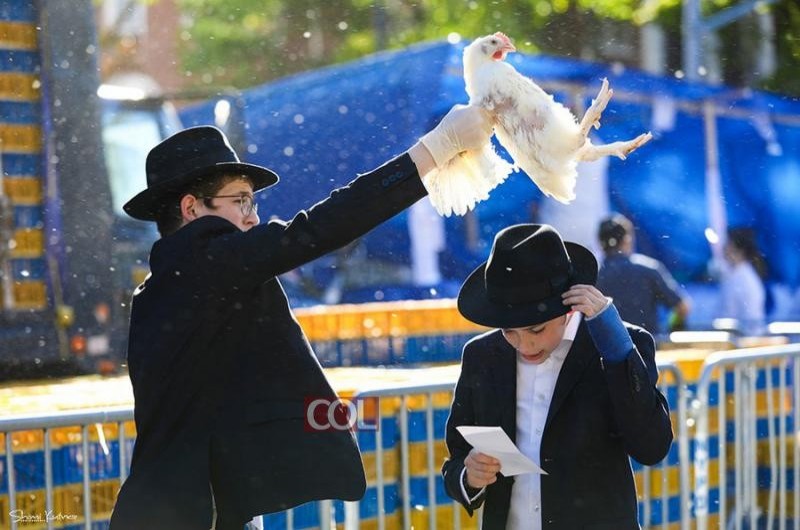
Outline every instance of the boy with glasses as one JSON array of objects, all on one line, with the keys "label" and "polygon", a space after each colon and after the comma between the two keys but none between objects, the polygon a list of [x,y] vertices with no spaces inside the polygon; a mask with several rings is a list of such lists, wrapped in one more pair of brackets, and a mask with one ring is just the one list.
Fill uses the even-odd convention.
[{"label": "boy with glasses", "polygon": [[454,107],[439,124],[406,153],[361,176],[288,221],[274,220],[261,225],[252,195],[278,182],[277,174],[266,168],[240,162],[224,135],[213,127],[189,128],[165,140],[150,152],[146,163],[148,187],[125,204],[125,211],[134,218],[156,222],[162,238],[154,244],[150,257],[151,273],[133,295],[127,362],[134,391],[137,438],[129,477],[122,487],[112,517],[110,530],[221,530],[240,529],[254,516],[287,509],[317,499],[358,500],[365,492],[365,477],[357,447],[350,431],[319,432],[304,428],[306,398],[337,399],[291,310],[278,276],[356,239],[426,195],[422,177],[464,150],[480,148],[488,142],[493,128],[485,112],[475,107]]}]

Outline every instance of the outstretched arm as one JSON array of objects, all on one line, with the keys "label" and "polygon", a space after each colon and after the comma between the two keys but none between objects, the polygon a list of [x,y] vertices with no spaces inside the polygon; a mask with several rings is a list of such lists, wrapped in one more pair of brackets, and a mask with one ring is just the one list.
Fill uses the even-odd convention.
[{"label": "outstretched arm", "polygon": [[333,191],[328,198],[297,214],[290,222],[274,221],[258,226],[246,232],[233,232],[215,238],[206,246],[198,246],[194,260],[201,265],[206,265],[206,280],[216,284],[232,281],[227,271],[237,270],[234,285],[216,285],[220,289],[246,288],[288,271],[345,245],[407,208],[427,193],[420,177],[465,149],[472,149],[488,142],[492,128],[490,119],[482,108],[456,105],[437,125],[406,153],[388,162],[375,170],[360,176],[347,185]]}]

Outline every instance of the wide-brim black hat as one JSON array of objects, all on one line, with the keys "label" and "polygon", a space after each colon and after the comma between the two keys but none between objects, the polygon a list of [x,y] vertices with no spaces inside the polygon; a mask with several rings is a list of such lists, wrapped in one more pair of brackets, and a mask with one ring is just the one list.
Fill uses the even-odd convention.
[{"label": "wide-brim black hat", "polygon": [[212,126],[200,126],[183,130],[162,141],[149,152],[146,163],[147,188],[128,201],[123,207],[124,211],[133,218],[150,221],[156,220],[160,215],[166,202],[172,198],[190,183],[222,174],[244,175],[252,181],[254,193],[278,182],[279,178],[272,170],[260,166],[241,162],[222,131]]},{"label": "wide-brim black hat", "polygon": [[521,224],[506,228],[496,235],[488,260],[472,272],[461,287],[458,297],[458,309],[465,318],[474,323],[495,328],[517,328],[536,325],[565,314],[571,309],[563,304],[561,295],[575,284],[596,284],[598,265],[592,252],[579,244],[564,241],[555,229],[549,225]]}]

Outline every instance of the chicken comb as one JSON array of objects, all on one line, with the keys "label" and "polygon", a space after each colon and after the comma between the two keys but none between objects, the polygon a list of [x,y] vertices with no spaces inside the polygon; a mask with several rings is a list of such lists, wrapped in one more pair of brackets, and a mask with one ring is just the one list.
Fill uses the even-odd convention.
[{"label": "chicken comb", "polygon": [[512,42],[511,41],[509,37],[505,34],[499,31],[495,33],[494,36],[503,40],[508,43]]}]

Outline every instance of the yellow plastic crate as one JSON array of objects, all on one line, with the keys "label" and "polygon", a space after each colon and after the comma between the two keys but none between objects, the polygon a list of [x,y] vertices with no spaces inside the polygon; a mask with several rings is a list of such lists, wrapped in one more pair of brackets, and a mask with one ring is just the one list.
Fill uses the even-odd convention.
[{"label": "yellow plastic crate", "polygon": [[463,507],[459,507],[455,508],[451,505],[442,505],[436,507],[436,516],[437,529],[430,529],[428,508],[414,509],[412,506],[411,517],[411,527],[415,530],[437,530],[455,527],[454,513],[454,509],[460,510],[460,516],[461,528],[465,530],[477,530],[479,518],[477,513],[471,518]]},{"label": "yellow plastic crate", "polygon": [[34,24],[29,23],[6,21],[0,21],[0,47],[5,48],[29,50],[35,50],[37,46],[37,39],[36,28]]},{"label": "yellow plastic crate", "polygon": [[4,152],[15,153],[39,153],[42,149],[42,139],[41,128],[37,125],[28,125],[4,124],[0,123],[0,143],[2,143]]},{"label": "yellow plastic crate", "polygon": [[42,229],[38,228],[23,228],[15,231],[13,238],[13,244],[11,254],[12,258],[37,258],[43,256],[44,252],[44,238]]},{"label": "yellow plastic crate", "polygon": [[41,204],[43,196],[42,182],[40,178],[29,176],[21,177],[8,177],[3,179],[3,191],[10,199],[12,204],[28,206],[33,206]]},{"label": "yellow plastic crate", "polygon": [[32,74],[13,72],[2,72],[0,75],[0,99],[11,101],[38,101],[41,96],[40,88],[41,84],[38,78]]},{"label": "yellow plastic crate", "polygon": [[13,289],[13,296],[15,305],[15,309],[44,309],[47,305],[46,286],[44,281],[38,280],[20,281],[14,282]]}]

